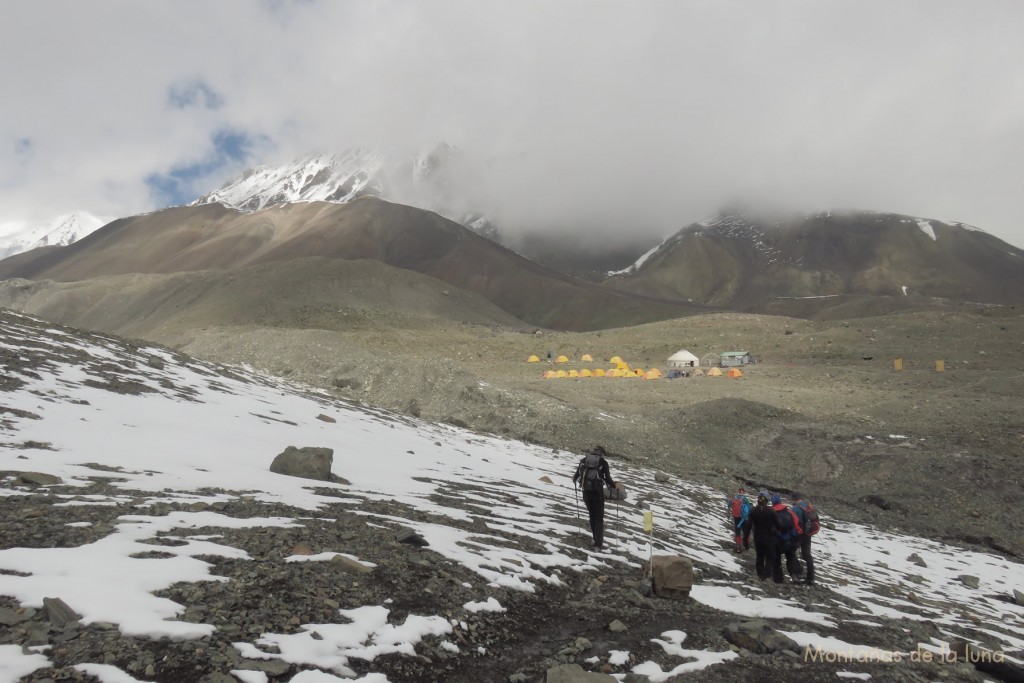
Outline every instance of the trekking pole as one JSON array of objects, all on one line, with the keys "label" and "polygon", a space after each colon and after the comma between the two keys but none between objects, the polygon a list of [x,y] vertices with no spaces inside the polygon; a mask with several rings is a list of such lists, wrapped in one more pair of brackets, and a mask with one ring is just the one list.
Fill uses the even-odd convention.
[{"label": "trekking pole", "polygon": [[575,481],[574,482],[575,507],[576,513],[576,517],[578,532],[582,533],[581,525],[580,521],[579,504],[579,496],[577,487]]}]

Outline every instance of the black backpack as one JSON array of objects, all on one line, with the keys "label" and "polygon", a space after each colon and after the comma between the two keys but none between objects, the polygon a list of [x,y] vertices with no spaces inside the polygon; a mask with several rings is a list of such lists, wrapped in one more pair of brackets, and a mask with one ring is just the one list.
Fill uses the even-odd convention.
[{"label": "black backpack", "polygon": [[600,467],[601,457],[594,454],[587,454],[581,464],[581,488],[585,490],[598,490],[602,487],[600,473]]}]

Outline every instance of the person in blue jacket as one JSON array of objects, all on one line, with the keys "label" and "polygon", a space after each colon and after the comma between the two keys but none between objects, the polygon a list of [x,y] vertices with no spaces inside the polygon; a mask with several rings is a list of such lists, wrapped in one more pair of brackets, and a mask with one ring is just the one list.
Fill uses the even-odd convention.
[{"label": "person in blue jacket", "polygon": [[808,533],[807,512],[809,508],[809,504],[799,492],[793,492],[790,497],[793,502],[792,509],[797,516],[802,533],[799,535],[798,543],[805,568],[803,582],[808,585],[815,585],[815,571],[814,562],[811,553],[811,547],[812,535]]}]

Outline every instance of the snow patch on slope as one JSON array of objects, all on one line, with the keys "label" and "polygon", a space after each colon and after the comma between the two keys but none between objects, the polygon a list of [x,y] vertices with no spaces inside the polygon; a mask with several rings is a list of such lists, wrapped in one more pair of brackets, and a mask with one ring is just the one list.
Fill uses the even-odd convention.
[{"label": "snow patch on slope", "polygon": [[928,236],[934,241],[937,241],[937,238],[930,220],[922,219],[917,219],[917,224],[920,229]]}]

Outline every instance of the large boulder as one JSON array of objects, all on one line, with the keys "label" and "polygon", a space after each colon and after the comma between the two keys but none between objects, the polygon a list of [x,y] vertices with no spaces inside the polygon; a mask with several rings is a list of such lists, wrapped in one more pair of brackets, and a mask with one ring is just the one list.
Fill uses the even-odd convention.
[{"label": "large boulder", "polygon": [[616,678],[610,675],[596,672],[590,672],[586,671],[580,666],[576,664],[566,664],[550,668],[546,672],[546,683],[616,683]]},{"label": "large boulder", "polygon": [[651,562],[651,572],[654,594],[660,597],[675,599],[684,599],[689,596],[694,580],[693,563],[691,559],[683,556],[654,555]]},{"label": "large boulder", "polygon": [[766,654],[778,652],[785,650],[798,653],[801,651],[799,645],[789,637],[775,630],[764,619],[757,619],[745,622],[729,624],[724,630],[723,634],[727,641],[739,647],[757,654]]},{"label": "large boulder", "polygon": [[308,447],[298,448],[290,446],[275,457],[269,471],[284,475],[323,481],[340,482],[340,478],[334,476],[331,472],[333,461],[333,449],[320,447]]},{"label": "large boulder", "polygon": [[63,483],[63,480],[57,476],[49,474],[37,472],[21,472],[18,476],[18,483],[32,485],[41,486],[58,485]]}]

